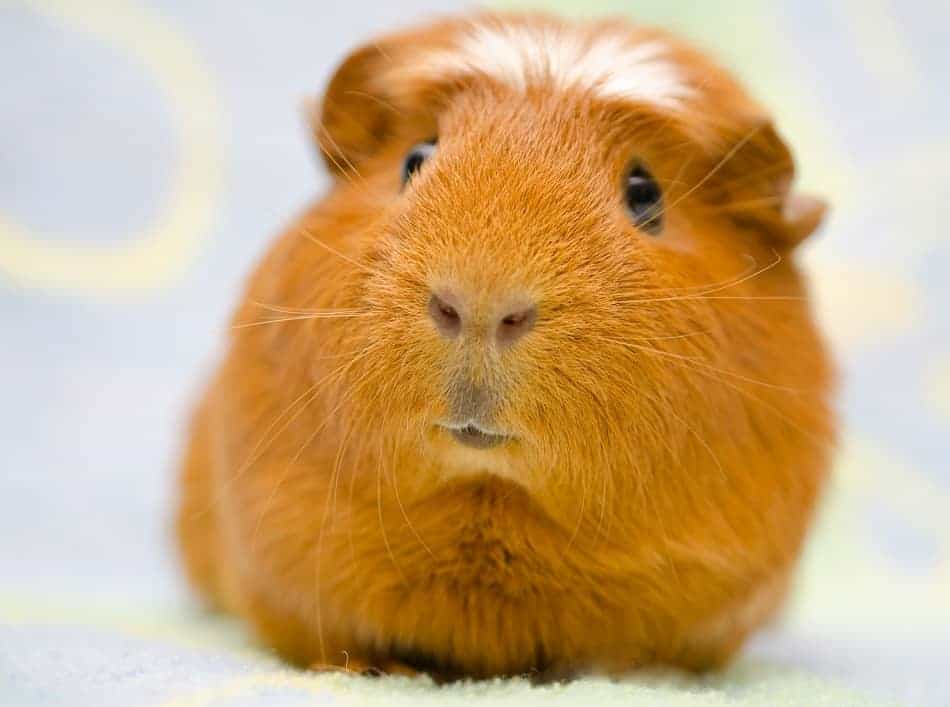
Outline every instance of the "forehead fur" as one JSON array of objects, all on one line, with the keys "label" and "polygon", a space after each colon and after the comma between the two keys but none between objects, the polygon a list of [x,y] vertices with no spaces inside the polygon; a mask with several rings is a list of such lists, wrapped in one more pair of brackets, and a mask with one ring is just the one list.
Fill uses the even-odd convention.
[{"label": "forehead fur", "polygon": [[[411,130],[415,140],[423,123],[429,132],[452,100],[466,93],[494,100],[513,90],[532,97],[550,96],[552,105],[569,96],[603,108],[613,130],[654,117],[665,122],[661,132],[677,144],[686,142],[701,150],[703,156],[717,157],[740,141],[762,142],[769,153],[768,115],[727,71],[698,51],[661,31],[620,19],[574,22],[543,15],[484,14],[468,18],[452,18],[384,37],[352,53],[333,77],[313,129],[334,173],[354,169],[396,136]],[[567,99],[565,111],[582,104]],[[505,87],[501,92],[468,89]],[[751,140],[760,129],[762,140]]]},{"label": "forehead fur", "polygon": [[603,98],[647,102],[666,109],[678,109],[693,93],[686,76],[672,56],[674,48],[662,38],[631,32],[628,26],[596,24],[563,24],[542,20],[507,21],[494,17],[484,17],[458,27],[447,44],[420,49],[405,69],[413,78],[426,80],[485,75],[521,91],[532,85],[553,83],[557,88],[576,88],[590,91]]}]

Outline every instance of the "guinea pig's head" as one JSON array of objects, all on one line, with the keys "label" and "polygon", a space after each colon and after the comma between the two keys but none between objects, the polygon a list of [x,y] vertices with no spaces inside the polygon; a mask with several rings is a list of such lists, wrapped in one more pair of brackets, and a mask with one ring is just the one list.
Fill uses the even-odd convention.
[{"label": "guinea pig's head", "polygon": [[352,54],[335,74],[313,123],[316,138],[336,181],[341,223],[359,223],[334,246],[348,271],[348,305],[362,316],[339,325],[358,360],[348,368],[345,400],[354,436],[412,460],[399,482],[425,490],[467,475],[497,474],[525,487],[556,517],[569,523],[586,513],[603,515],[610,502],[629,504],[639,490],[684,479],[702,490],[707,479],[731,474],[729,449],[778,444],[810,432],[812,408],[821,406],[827,373],[792,251],[821,221],[822,203],[792,192],[792,158],[764,113],[721,68],[664,34],[618,21],[574,25],[543,17],[481,16],[469,21],[451,21],[383,39]]}]

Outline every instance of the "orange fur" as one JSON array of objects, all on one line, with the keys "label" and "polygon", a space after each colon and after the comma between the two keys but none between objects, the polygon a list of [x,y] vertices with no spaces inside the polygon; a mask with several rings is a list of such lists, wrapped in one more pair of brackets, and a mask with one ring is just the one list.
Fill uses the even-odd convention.
[{"label": "orange fur", "polygon": [[[330,84],[314,130],[336,180],[333,189],[280,236],[248,282],[225,359],[197,413],[182,476],[179,537],[188,575],[209,600],[246,618],[269,645],[299,664],[409,666],[446,677],[627,671],[655,662],[701,669],[722,665],[780,603],[827,470],[834,433],[831,366],[812,319],[792,248],[818,225],[821,205],[791,193],[792,159],[764,113],[726,73],[698,53],[661,33],[616,21],[572,26],[544,16],[486,16],[449,21],[385,38],[349,57]],[[597,95],[582,85],[560,86],[540,75],[520,89],[476,71],[437,78],[411,69],[432,48],[449,49],[470,22],[574,30],[595,41],[601,32],[626,33],[630,42],[661,41],[693,91],[678,108]],[[463,345],[441,338],[425,312],[430,290],[447,282],[485,308],[503,292],[527,293],[539,306],[535,329],[508,350]],[[436,425],[460,376],[494,391],[501,403],[495,421],[515,439],[493,450],[464,449]],[[657,237],[637,231],[623,209],[619,186],[632,159],[645,160],[664,188],[666,230]],[[401,191],[400,161],[413,144],[438,135],[437,153]]]}]

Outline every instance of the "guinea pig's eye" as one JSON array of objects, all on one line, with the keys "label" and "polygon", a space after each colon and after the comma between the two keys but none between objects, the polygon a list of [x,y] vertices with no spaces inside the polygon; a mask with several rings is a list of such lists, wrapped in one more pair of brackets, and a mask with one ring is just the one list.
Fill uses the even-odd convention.
[{"label": "guinea pig's eye", "polygon": [[402,182],[404,186],[421,167],[426,160],[435,152],[436,146],[436,140],[434,139],[416,145],[411,149],[404,159],[402,167]]},{"label": "guinea pig's eye", "polygon": [[624,187],[624,202],[636,226],[650,234],[657,235],[662,231],[663,224],[662,213],[663,203],[661,190],[655,179],[649,171],[638,163],[631,170],[626,177]]}]

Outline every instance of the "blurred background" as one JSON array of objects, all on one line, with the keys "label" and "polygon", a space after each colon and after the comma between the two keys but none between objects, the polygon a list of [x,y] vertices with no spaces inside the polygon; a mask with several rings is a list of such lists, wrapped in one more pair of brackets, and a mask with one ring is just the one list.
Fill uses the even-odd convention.
[{"label": "blurred background", "polygon": [[[0,4],[0,602],[0,679],[25,703],[54,695],[39,674],[62,669],[62,654],[93,645],[115,665],[131,661],[129,639],[240,644],[190,613],[168,540],[175,466],[188,407],[222,349],[227,317],[247,271],[285,222],[328,185],[302,120],[303,101],[317,95],[345,53],[374,34],[468,6],[454,0],[255,2],[6,0]],[[828,196],[835,209],[824,231],[802,254],[816,293],[818,311],[837,353],[843,374],[841,407],[846,425],[836,473],[805,558],[794,599],[782,626],[754,642],[751,657],[908,704],[950,705],[950,380],[950,53],[944,28],[950,25],[950,3],[924,0],[736,0],[719,4],[674,0],[553,0],[530,5],[574,15],[621,13],[686,34],[734,69],[769,108],[797,154],[805,187]],[[77,694],[102,696],[80,679],[88,672],[76,667]],[[151,658],[175,662],[171,647]],[[175,679],[196,681],[196,671],[184,671]]]}]

